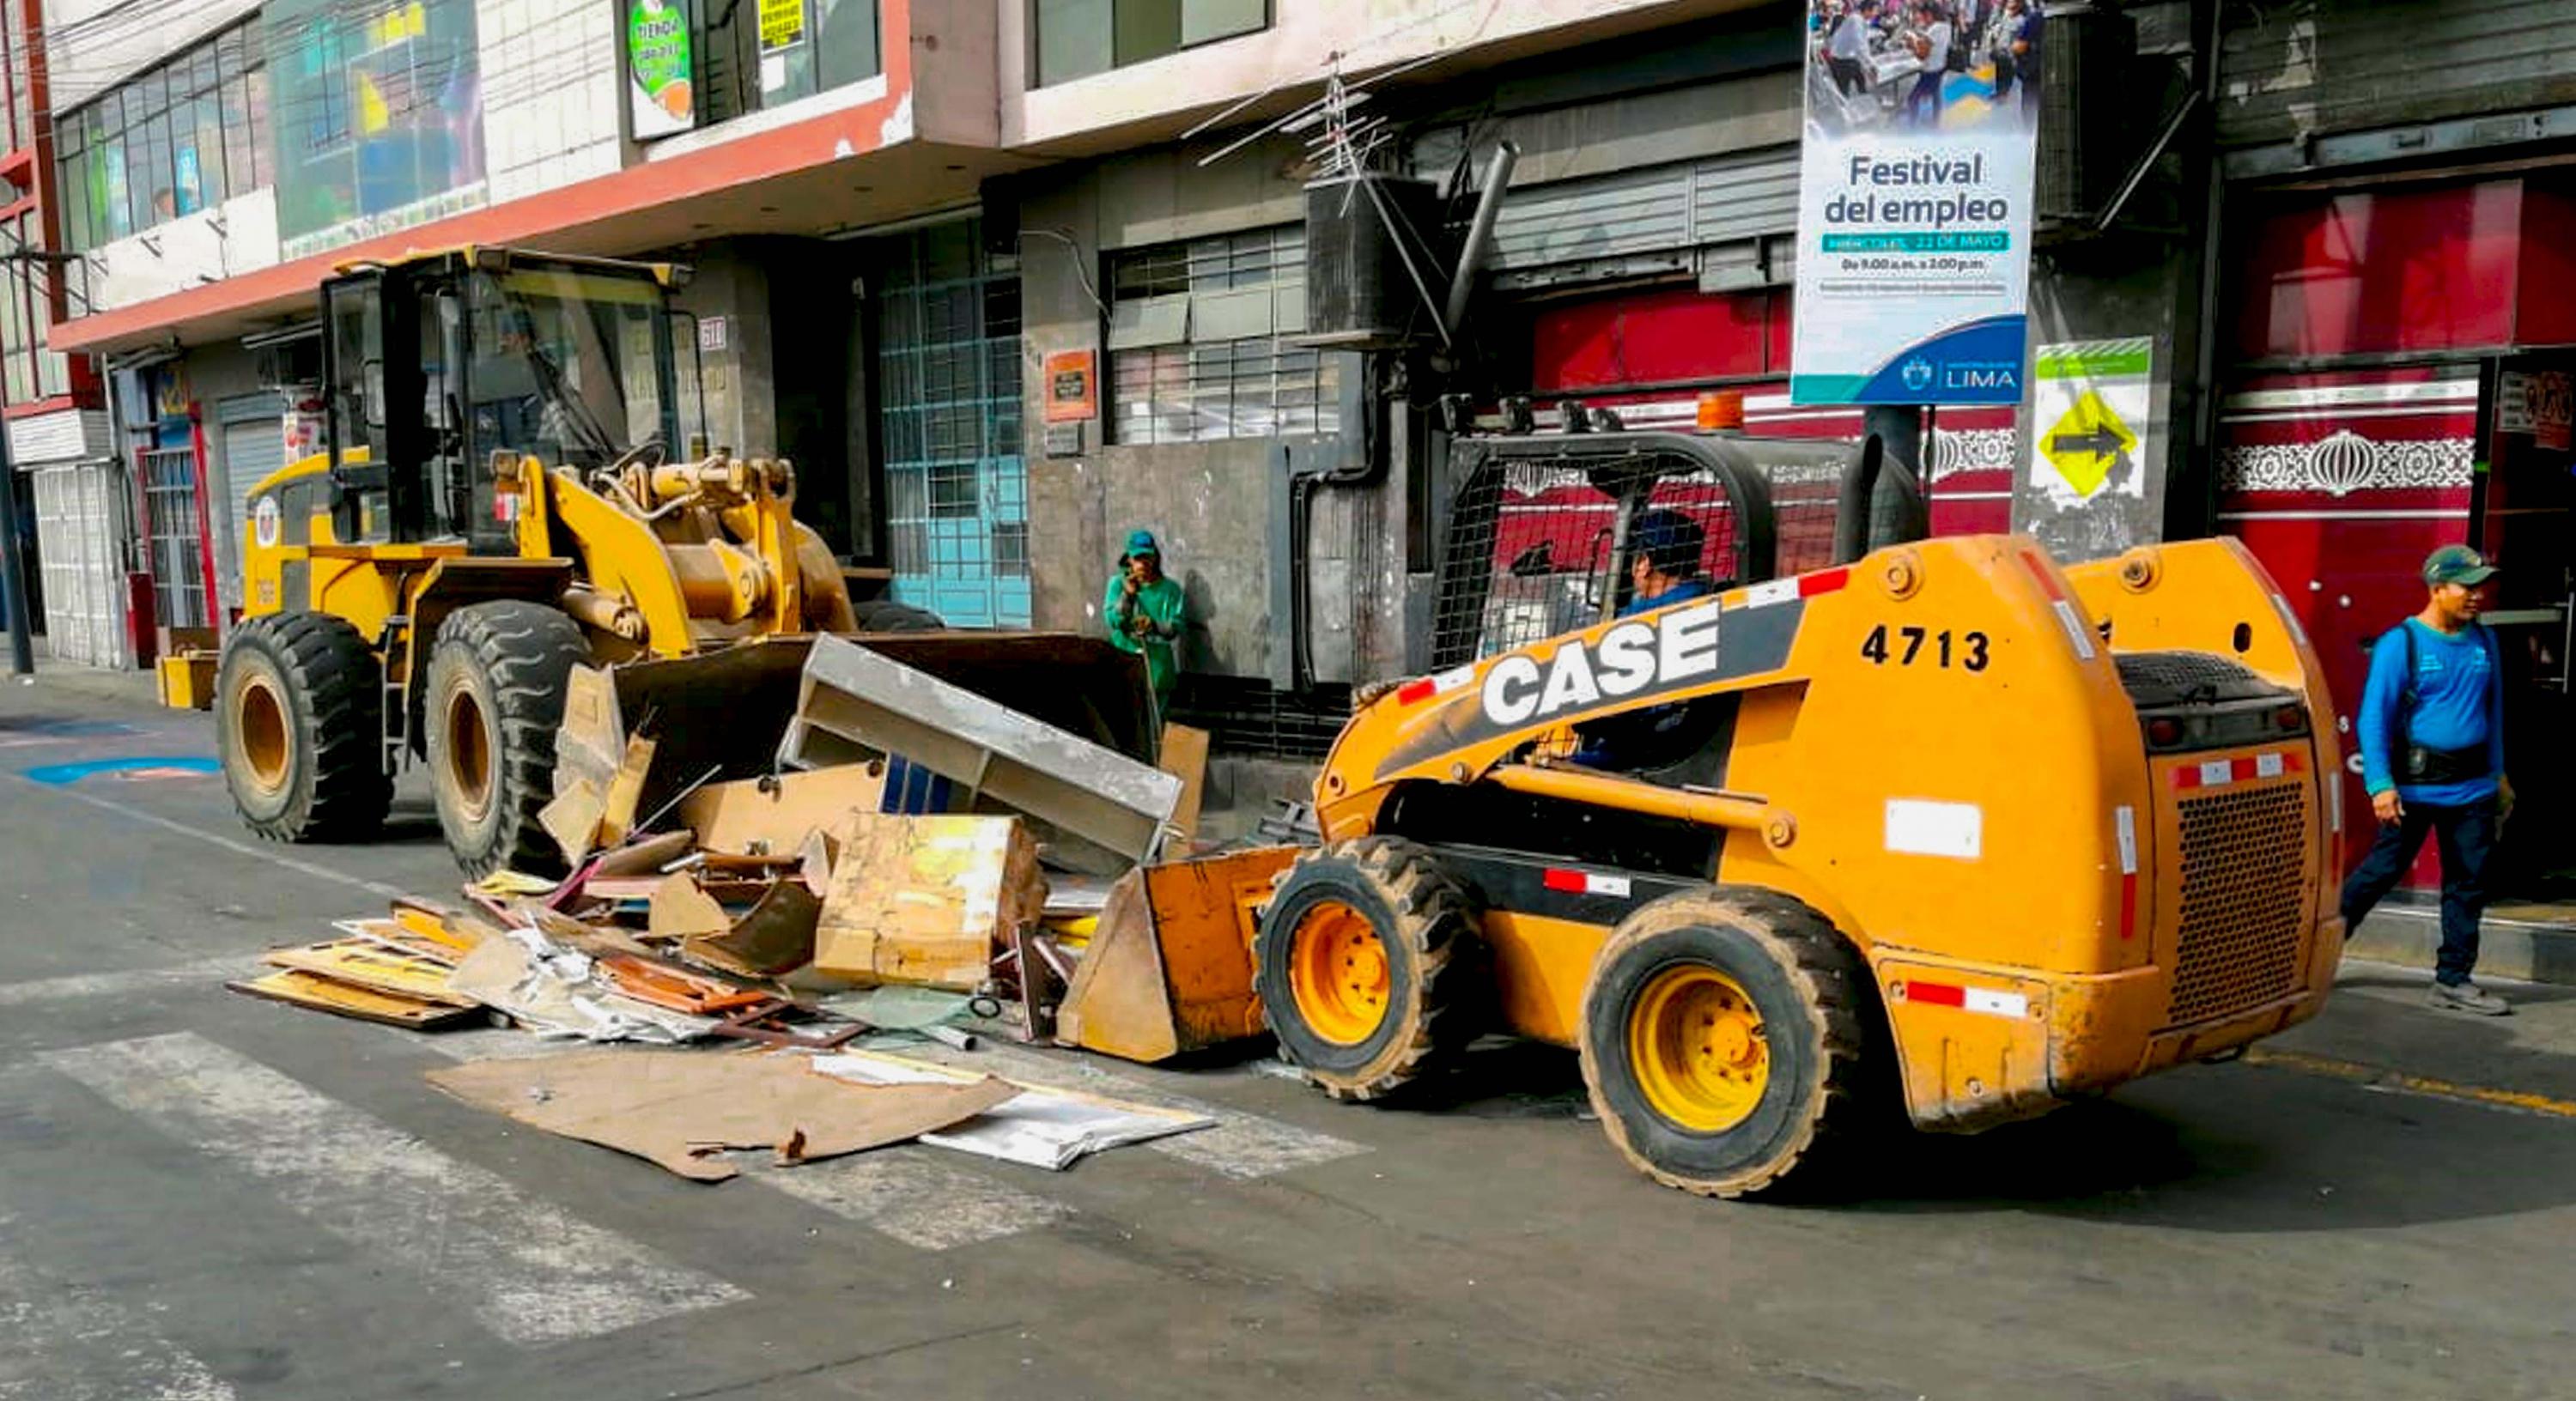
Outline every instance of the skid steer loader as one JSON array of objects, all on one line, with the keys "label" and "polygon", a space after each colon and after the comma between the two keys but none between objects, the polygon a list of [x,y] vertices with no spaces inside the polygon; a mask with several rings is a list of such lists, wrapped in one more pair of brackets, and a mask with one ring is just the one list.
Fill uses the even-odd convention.
[{"label": "skid steer loader", "polygon": [[[1364,694],[1315,782],[1320,847],[1249,852],[1147,873],[1145,939],[1094,938],[1102,972],[1068,1002],[1072,1040],[1166,1054],[1266,1023],[1287,1058],[1339,1099],[1389,1097],[1495,1029],[1575,1049],[1599,1122],[1624,1156],[1657,1181],[1710,1196],[1759,1194],[1836,1157],[1892,1098],[1919,1128],[1973,1131],[2166,1067],[2228,1054],[2318,1012],[2344,942],[2335,903],[2338,756],[2319,662],[2271,580],[2234,541],[2191,541],[2065,568],[2023,536],[1921,537],[1920,493],[1870,445],[1846,466],[1820,461],[1818,447],[1687,432],[1465,438],[1456,443],[1439,566],[1434,674]],[[1700,575],[1709,592],[1623,615],[1635,554],[1650,547],[1654,572]]]},{"label": "skid steer loader", "polygon": [[[165,658],[164,697],[216,710],[224,775],[243,820],[263,837],[332,842],[365,836],[385,817],[396,772],[423,758],[448,846],[467,872],[560,867],[561,855],[538,821],[554,782],[555,734],[574,666],[652,661],[618,686],[628,714],[714,714],[720,723],[691,725],[702,750],[722,738],[721,714],[757,700],[740,687],[793,688],[799,639],[815,633],[936,629],[935,616],[879,600],[854,607],[838,562],[814,531],[791,517],[797,475],[788,461],[711,451],[683,425],[703,421],[692,335],[668,303],[685,272],[671,266],[474,248],[343,270],[320,289],[327,447],[252,487],[243,618],[216,659]],[[695,670],[681,660],[730,652],[719,669]],[[637,693],[653,677],[663,695]]]}]

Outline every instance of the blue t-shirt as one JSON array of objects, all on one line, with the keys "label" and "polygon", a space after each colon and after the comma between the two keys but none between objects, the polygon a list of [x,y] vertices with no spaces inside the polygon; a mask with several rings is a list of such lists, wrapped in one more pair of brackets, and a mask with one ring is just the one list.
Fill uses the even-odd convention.
[{"label": "blue t-shirt", "polygon": [[1674,605],[1705,596],[1713,592],[1713,588],[1705,578],[1695,576],[1677,582],[1662,593],[1649,598],[1633,598],[1617,612],[1617,616],[1623,618],[1650,610]]},{"label": "blue t-shirt", "polygon": [[[2449,635],[2411,618],[2375,642],[2358,720],[2366,790],[2374,795],[2394,786],[2404,801],[2435,806],[2464,805],[2496,794],[2503,765],[2502,690],[2492,635],[2482,626]],[[2490,771],[2484,776],[2452,783],[2429,785],[2401,784],[2394,778],[2402,746],[2410,744],[2451,751],[2486,746]],[[2409,628],[2414,640],[2416,702],[2410,719],[2400,717]]]}]

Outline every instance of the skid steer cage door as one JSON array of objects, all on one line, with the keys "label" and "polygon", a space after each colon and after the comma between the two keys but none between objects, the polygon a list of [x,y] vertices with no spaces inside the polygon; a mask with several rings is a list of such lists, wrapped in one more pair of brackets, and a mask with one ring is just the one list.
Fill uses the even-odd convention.
[{"label": "skid steer cage door", "polygon": [[1823,567],[1833,562],[1835,514],[1853,450],[1850,445],[1658,432],[1611,432],[1542,436],[1453,438],[1436,525],[1439,541],[1433,627],[1433,668],[1445,669],[1599,621],[1627,601],[1628,528],[1643,511],[1676,511],[1702,531],[1701,572],[1723,588]]}]

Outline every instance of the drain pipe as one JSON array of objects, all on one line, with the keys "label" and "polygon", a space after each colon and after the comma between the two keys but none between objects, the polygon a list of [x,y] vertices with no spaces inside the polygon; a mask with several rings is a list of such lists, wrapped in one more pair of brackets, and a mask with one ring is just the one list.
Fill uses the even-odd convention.
[{"label": "drain pipe", "polygon": [[1497,142],[1448,293],[1442,324],[1447,338],[1453,344],[1471,302],[1476,278],[1489,251],[1504,195],[1519,156],[1517,145],[1508,139]]}]

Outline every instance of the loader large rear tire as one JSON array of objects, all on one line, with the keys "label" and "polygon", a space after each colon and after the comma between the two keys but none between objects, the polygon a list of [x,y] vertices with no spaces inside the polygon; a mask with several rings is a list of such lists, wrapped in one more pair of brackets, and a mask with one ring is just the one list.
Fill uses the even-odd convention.
[{"label": "loader large rear tire", "polygon": [[1729,1198],[1766,1192],[1798,1172],[1803,1180],[1852,1142],[1869,1109],[1865,1087],[1873,986],[1861,957],[1820,914],[1799,902],[1769,891],[1723,888],[1673,894],[1641,907],[1620,924],[1598,955],[1584,995],[1579,1057],[1593,1108],[1612,1143],[1634,1166],[1661,1183],[1699,1194]]},{"label": "loader large rear tire", "polygon": [[1430,853],[1406,841],[1375,837],[1340,843],[1301,858],[1280,877],[1255,939],[1255,984],[1271,1028],[1285,1054],[1318,1086],[1337,1099],[1371,1100],[1389,1096],[1475,1037],[1484,976],[1482,948],[1470,899]]},{"label": "loader large rear tire", "polygon": [[377,659],[356,627],[333,614],[291,613],[259,616],[237,626],[226,641],[219,661],[216,710],[221,761],[229,791],[246,825],[263,838],[287,842],[349,842],[367,839],[380,828],[390,802],[391,783],[384,769],[381,672]]},{"label": "loader large rear tire", "polygon": [[563,856],[539,822],[539,813],[551,798],[556,747],[570,671],[590,655],[582,628],[558,609],[525,601],[496,601],[459,608],[442,623],[430,662],[422,709],[435,804],[448,846],[461,867],[476,878],[504,868],[535,874],[560,874]]}]

